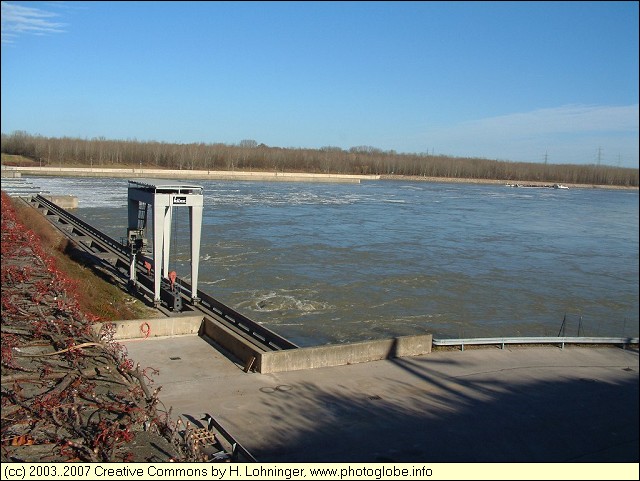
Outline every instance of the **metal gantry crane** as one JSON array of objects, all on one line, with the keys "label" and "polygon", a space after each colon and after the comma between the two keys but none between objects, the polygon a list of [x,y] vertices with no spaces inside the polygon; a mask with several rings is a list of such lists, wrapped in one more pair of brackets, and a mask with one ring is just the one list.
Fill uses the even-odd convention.
[{"label": "metal gantry crane", "polygon": [[[173,207],[188,207],[189,211],[191,262],[191,300],[193,304],[198,304],[198,277],[203,206],[203,186],[166,180],[146,179],[129,180],[128,193],[128,219],[127,244],[130,249],[130,282],[135,288],[137,257],[143,252],[147,245],[146,235],[148,215],[148,206],[152,207],[153,242],[152,261],[150,267],[153,271],[154,285],[154,306],[161,304],[161,284],[164,279],[169,283],[173,292],[176,272],[169,272],[170,244]],[[175,291],[173,310],[181,310],[181,294]]]}]

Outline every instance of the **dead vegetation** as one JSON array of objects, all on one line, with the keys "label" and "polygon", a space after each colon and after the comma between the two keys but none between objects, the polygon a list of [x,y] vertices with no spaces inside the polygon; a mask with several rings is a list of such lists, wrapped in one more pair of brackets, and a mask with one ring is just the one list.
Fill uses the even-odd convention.
[{"label": "dead vegetation", "polygon": [[88,291],[85,285],[67,276],[52,255],[60,245],[56,236],[49,236],[44,243],[40,237],[22,224],[9,198],[2,192],[2,321],[1,325],[2,413],[2,459],[8,461],[133,461],[136,453],[127,447],[141,433],[152,434],[166,445],[171,435],[169,415],[159,403],[157,390],[151,389],[153,369],[142,369],[127,358],[125,347],[113,341],[113,334],[107,328],[96,334],[94,327],[102,318],[84,311],[78,301],[82,293]]},{"label": "dead vegetation", "polygon": [[84,287],[76,292],[76,298],[81,309],[85,312],[90,312],[107,321],[129,319],[148,318],[157,315],[156,311],[126,293],[113,284],[100,277],[100,273],[95,271],[92,263],[87,263],[82,256],[78,255],[71,242],[54,227],[41,215],[23,202],[13,199],[12,203],[17,217],[21,224],[38,236],[41,247],[46,255],[54,259],[59,269]]},{"label": "dead vegetation", "polygon": [[[90,309],[106,310],[105,314],[122,318],[130,307],[114,310],[101,307],[104,284],[87,269],[66,258],[62,253],[68,247],[62,236],[49,226],[40,225],[45,220],[27,206],[20,214],[8,196],[2,191],[1,248],[2,311],[1,330],[1,444],[0,459],[4,462],[175,462],[203,461],[200,447],[188,442],[188,430],[182,429],[159,399],[161,388],[154,385],[155,368],[136,365],[127,356],[126,346],[114,341],[114,325]],[[216,454],[215,461],[230,460],[230,456]],[[40,233],[42,237],[22,223],[23,218]],[[76,279],[67,270],[79,273]]]}]

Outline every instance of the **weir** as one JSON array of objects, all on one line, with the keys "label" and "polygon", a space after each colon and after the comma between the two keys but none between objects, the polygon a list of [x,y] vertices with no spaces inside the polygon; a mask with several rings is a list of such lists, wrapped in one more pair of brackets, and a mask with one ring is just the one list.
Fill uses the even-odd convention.
[{"label": "weir", "polygon": [[[165,242],[169,235],[167,212],[175,196],[200,195],[199,186],[149,181],[133,181],[130,192],[128,235],[126,243],[117,241],[40,195],[31,198],[30,203],[79,248],[89,260],[109,275],[124,289],[136,284],[134,294],[145,300],[165,316],[176,318],[169,329],[162,320],[139,320],[139,329],[132,328],[129,322],[116,323],[123,331],[119,338],[125,338],[128,331],[131,337],[140,337],[138,330],[152,333],[150,337],[194,334],[193,321],[195,315],[202,318],[196,334],[211,340],[240,361],[246,371],[266,373],[350,364],[406,355],[410,356],[431,352],[431,335],[411,336],[387,340],[378,340],[330,346],[301,347],[256,322],[197,288],[186,280],[177,278],[172,290],[166,282],[157,283],[157,277],[161,271],[166,276],[169,247]],[[152,273],[148,268],[149,259],[140,253],[145,242],[143,233],[146,223],[139,220],[146,218],[138,213],[146,211],[146,204],[154,204],[154,268]],[[172,300],[177,295],[186,301],[177,305]],[[201,205],[201,198],[185,202]],[[158,194],[168,197],[158,201]],[[141,255],[132,255],[132,249]],[[192,247],[192,257],[197,255]]]},{"label": "weir", "polygon": [[[638,344],[638,338],[560,338],[510,338],[434,340],[431,334],[416,335],[343,344],[301,347],[258,323],[197,288],[197,282],[193,284],[178,278],[173,291],[167,283],[160,283],[159,299],[156,278],[158,271],[167,272],[167,266],[157,264],[152,274],[144,264],[150,260],[141,255],[134,259],[132,268],[131,245],[117,241],[38,194],[30,199],[29,204],[41,213],[82,251],[84,256],[124,289],[131,286],[130,276],[133,269],[136,288],[135,294],[157,309],[162,315],[176,319],[169,324],[161,320],[139,320],[137,325],[142,333],[144,327],[148,328],[148,337],[166,337],[196,334],[211,341],[236,358],[246,372],[271,373],[337,366],[394,358],[417,356],[430,353],[433,346],[459,346],[463,351],[465,345],[547,344],[608,344],[625,346]],[[162,230],[155,243],[161,245],[166,237],[163,208],[171,204],[162,204],[155,229]],[[140,337],[132,321],[121,322],[123,331],[119,338]],[[132,207],[130,211],[140,210],[139,203],[152,198],[141,195],[136,208]],[[141,188],[158,189],[162,185],[143,183]],[[176,308],[175,295],[185,300]],[[170,186],[178,190],[179,184],[175,183]],[[159,262],[159,252],[153,262]],[[130,216],[129,230],[133,228]]]}]

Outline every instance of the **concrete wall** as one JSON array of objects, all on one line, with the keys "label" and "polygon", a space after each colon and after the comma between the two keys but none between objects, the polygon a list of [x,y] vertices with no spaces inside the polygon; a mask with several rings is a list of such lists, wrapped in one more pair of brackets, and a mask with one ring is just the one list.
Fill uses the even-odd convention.
[{"label": "concrete wall", "polygon": [[46,199],[52,202],[60,207],[64,209],[74,209],[78,207],[78,197],[71,195],[41,195]]},{"label": "concrete wall", "polygon": [[199,315],[183,316],[116,321],[96,324],[93,329],[98,334],[103,324],[111,324],[115,326],[114,340],[138,339],[184,335],[202,335],[206,336],[221,346],[246,366],[253,360],[253,369],[261,374],[327,367],[367,362],[398,357],[407,357],[431,353],[432,335],[405,336],[389,339],[366,341],[354,343],[319,346],[265,352],[245,338],[219,323]]},{"label": "concrete wall", "polygon": [[93,329],[98,333],[104,324],[112,324],[116,327],[114,339],[117,340],[173,336],[182,335],[197,335],[201,327],[203,319],[203,315],[190,315],[188,316],[164,317],[160,318],[127,320],[108,322],[96,324]]},{"label": "concrete wall", "polygon": [[125,178],[193,179],[275,181],[358,183],[362,180],[380,180],[380,175],[315,174],[311,173],[265,172],[194,170],[139,169],[95,168],[35,167],[8,167],[7,171],[20,172],[25,175],[80,177],[102,177]]},{"label": "concrete wall", "polygon": [[245,365],[251,358],[259,358],[261,350],[256,346],[246,339],[220,323],[205,318],[200,331],[200,335],[205,335],[236,357]]},{"label": "concrete wall", "polygon": [[359,363],[399,357],[415,356],[430,353],[432,345],[432,334],[413,336],[404,336],[391,339],[368,341],[353,343],[310,347],[279,351],[261,352],[257,359],[256,370],[262,374],[342,365]]}]

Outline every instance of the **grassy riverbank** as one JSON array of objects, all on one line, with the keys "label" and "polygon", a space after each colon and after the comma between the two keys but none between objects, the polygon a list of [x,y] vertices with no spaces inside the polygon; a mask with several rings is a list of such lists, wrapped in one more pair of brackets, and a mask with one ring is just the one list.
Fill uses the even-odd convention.
[{"label": "grassy riverbank", "polygon": [[58,268],[81,286],[76,295],[81,308],[86,312],[90,312],[107,321],[155,317],[157,313],[151,308],[127,294],[94,271],[91,264],[86,263],[74,255],[75,250],[69,240],[54,228],[45,218],[19,199],[11,199],[17,217],[24,227],[34,232],[40,239],[42,248],[46,254],[53,258]]}]

